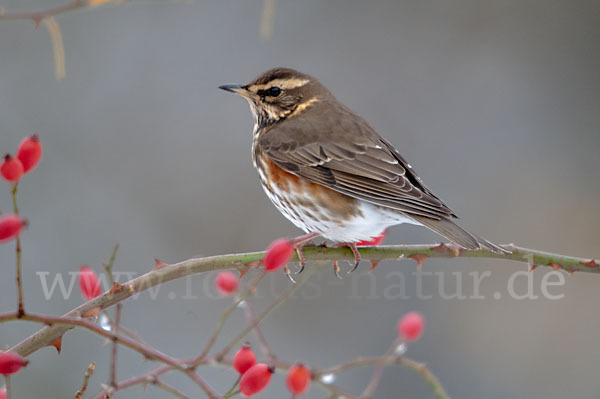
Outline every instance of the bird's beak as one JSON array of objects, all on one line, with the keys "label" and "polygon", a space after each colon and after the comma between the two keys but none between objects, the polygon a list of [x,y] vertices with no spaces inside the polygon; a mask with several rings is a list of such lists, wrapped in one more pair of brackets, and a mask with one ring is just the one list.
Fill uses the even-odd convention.
[{"label": "bird's beak", "polygon": [[220,89],[240,95],[246,97],[248,97],[249,91],[247,90],[243,87],[239,85],[233,84],[228,84],[230,85],[225,85],[219,86]]}]

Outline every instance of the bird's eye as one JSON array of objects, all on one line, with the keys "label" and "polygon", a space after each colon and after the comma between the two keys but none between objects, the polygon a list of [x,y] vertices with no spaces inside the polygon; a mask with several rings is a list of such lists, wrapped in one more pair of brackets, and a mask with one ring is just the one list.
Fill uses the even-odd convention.
[{"label": "bird's eye", "polygon": [[275,86],[274,86],[267,91],[267,95],[271,96],[276,97],[281,93],[281,89],[279,87]]}]

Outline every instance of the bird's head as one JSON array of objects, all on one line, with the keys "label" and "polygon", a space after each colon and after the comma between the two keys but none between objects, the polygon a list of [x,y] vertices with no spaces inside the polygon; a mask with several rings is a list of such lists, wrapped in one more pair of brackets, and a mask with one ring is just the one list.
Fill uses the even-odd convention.
[{"label": "bird's head", "polygon": [[257,127],[264,127],[307,111],[312,105],[332,95],[316,78],[288,68],[274,68],[263,73],[246,85],[225,85],[218,87],[224,90],[235,93],[245,98],[249,102]]}]

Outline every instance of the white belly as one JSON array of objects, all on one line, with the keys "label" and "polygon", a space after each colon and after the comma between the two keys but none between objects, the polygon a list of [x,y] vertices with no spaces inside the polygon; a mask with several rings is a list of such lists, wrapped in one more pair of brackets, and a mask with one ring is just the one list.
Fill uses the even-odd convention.
[{"label": "white belly", "polygon": [[291,207],[289,204],[301,203],[304,198],[301,191],[294,194],[283,192],[273,188],[274,192],[269,191],[263,184],[264,191],[281,213],[296,226],[308,233],[317,232],[324,238],[331,241],[343,243],[352,243],[365,240],[369,240],[382,234],[388,227],[404,223],[419,225],[421,224],[396,211],[363,201],[358,201],[360,208],[356,215],[348,219],[342,220],[321,207],[317,213],[312,209],[295,206]]}]

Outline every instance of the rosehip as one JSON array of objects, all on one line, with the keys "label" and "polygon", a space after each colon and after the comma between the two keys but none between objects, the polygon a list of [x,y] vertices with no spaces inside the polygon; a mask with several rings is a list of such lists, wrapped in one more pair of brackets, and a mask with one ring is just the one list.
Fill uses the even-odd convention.
[{"label": "rosehip", "polygon": [[17,158],[13,157],[9,154],[5,154],[4,160],[0,166],[0,173],[2,177],[6,180],[10,182],[17,182],[22,176],[24,172],[24,168],[22,162]]},{"label": "rosehip", "polygon": [[237,290],[238,286],[238,277],[234,273],[227,271],[222,271],[216,276],[215,283],[216,287],[220,294],[224,296],[228,296],[232,293]]},{"label": "rosehip", "polygon": [[356,246],[376,246],[382,244],[385,239],[387,234],[387,230],[384,230],[384,232],[378,236],[372,237],[371,236],[372,240],[366,240],[360,241],[356,243]]},{"label": "rosehip", "polygon": [[24,169],[24,173],[28,172],[35,168],[39,162],[42,156],[42,147],[37,134],[33,135],[25,138],[21,143],[18,149],[17,157],[21,162]]},{"label": "rosehip", "polygon": [[260,363],[253,366],[242,375],[239,385],[239,389],[243,396],[248,397],[258,393],[268,386],[274,370],[265,364]]},{"label": "rosehip", "polygon": [[8,214],[0,216],[0,242],[7,241],[16,237],[20,234],[22,228],[26,226],[27,222],[23,219],[16,215],[12,214]]},{"label": "rosehip", "polygon": [[0,374],[6,375],[15,373],[28,364],[28,361],[22,358],[18,353],[14,352],[0,352]]},{"label": "rosehip", "polygon": [[399,321],[397,325],[398,334],[402,337],[407,341],[413,341],[418,339],[422,333],[424,328],[424,318],[420,313],[416,312],[410,312],[403,316]]},{"label": "rosehip", "polygon": [[305,392],[309,388],[311,379],[311,372],[307,367],[302,364],[298,364],[290,367],[287,374],[286,383],[289,390],[293,395],[299,395]]},{"label": "rosehip", "polygon": [[264,261],[265,269],[268,271],[273,271],[278,269],[287,263],[291,258],[294,251],[293,247],[288,240],[280,238],[272,242],[269,246],[263,261]]},{"label": "rosehip", "polygon": [[79,284],[82,295],[85,299],[90,300],[100,295],[101,293],[101,285],[98,276],[89,266],[85,265],[80,268],[79,280]]},{"label": "rosehip", "polygon": [[256,357],[252,349],[246,345],[239,349],[239,350],[235,355],[233,359],[233,366],[235,370],[239,373],[243,375],[246,371],[256,364]]}]

